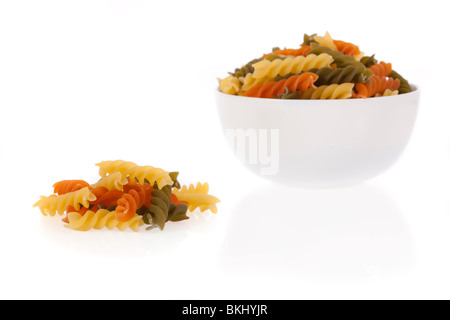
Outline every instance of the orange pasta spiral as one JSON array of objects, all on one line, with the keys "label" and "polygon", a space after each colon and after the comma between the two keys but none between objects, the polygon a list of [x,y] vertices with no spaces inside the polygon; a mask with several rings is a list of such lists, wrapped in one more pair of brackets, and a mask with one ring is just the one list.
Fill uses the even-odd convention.
[{"label": "orange pasta spiral", "polygon": [[274,55],[297,56],[306,56],[309,51],[311,51],[311,46],[307,45],[303,46],[298,49],[287,49],[277,50],[271,53],[267,54],[266,54],[260,58],[263,59],[270,55]]},{"label": "orange pasta spiral", "polygon": [[109,190],[105,187],[98,187],[93,189],[92,193],[98,198],[94,201],[89,204],[93,205],[97,205],[96,206],[100,205],[104,207],[108,207],[115,206],[117,205],[117,201],[124,195],[124,192],[119,190]]},{"label": "orange pasta spiral", "polygon": [[117,204],[116,213],[115,217],[118,222],[124,222],[128,221],[133,218],[137,210],[143,206],[146,199],[146,192],[143,188],[138,191],[136,189],[132,189],[127,193],[124,194],[121,199],[118,200]]},{"label": "orange pasta spiral", "polygon": [[55,195],[56,194],[61,195],[80,190],[86,187],[90,187],[90,184],[83,180],[63,180],[58,182],[53,185]]},{"label": "orange pasta spiral", "polygon": [[154,189],[149,183],[145,183],[142,185],[138,183],[132,184],[130,183],[124,187],[124,192],[128,193],[132,190],[134,190],[140,194],[143,198],[143,205],[149,207],[151,204],[152,193]]},{"label": "orange pasta spiral", "polygon": [[335,40],[333,41],[337,48],[337,50],[347,55],[351,56],[355,56],[360,54],[361,52],[358,46],[354,44],[338,40]]},{"label": "orange pasta spiral", "polygon": [[382,77],[387,77],[391,74],[392,70],[392,64],[390,63],[386,63],[382,61],[378,63],[369,68],[374,74],[374,75]]},{"label": "orange pasta spiral", "polygon": [[318,80],[318,75],[310,72],[306,72],[299,75],[295,75],[283,80],[277,81],[271,81],[267,83],[263,84],[259,84],[252,87],[245,92],[244,96],[248,97],[271,98],[276,97],[280,94],[285,93],[287,88],[290,92],[294,92],[300,90],[305,91],[309,88],[316,88],[313,83]]},{"label": "orange pasta spiral", "polygon": [[400,86],[400,82],[399,79],[394,79],[390,77],[389,78],[378,76],[372,76],[368,82],[364,83],[357,83],[355,87],[356,92],[353,92],[353,98],[367,98],[375,96],[377,94],[383,94],[387,89],[392,90],[398,90]]}]

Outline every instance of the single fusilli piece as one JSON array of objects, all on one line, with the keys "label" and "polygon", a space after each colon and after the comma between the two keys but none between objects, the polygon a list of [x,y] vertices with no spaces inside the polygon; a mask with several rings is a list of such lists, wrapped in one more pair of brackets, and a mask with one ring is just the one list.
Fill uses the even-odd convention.
[{"label": "single fusilli piece", "polygon": [[370,69],[374,74],[374,75],[382,77],[387,77],[391,74],[392,70],[392,64],[390,63],[386,63],[382,61],[370,67]]},{"label": "single fusilli piece", "polygon": [[254,78],[252,74],[250,73],[246,75],[245,78],[241,78],[240,81],[242,82],[242,86],[241,91],[242,89],[242,93],[241,95],[245,94],[245,93],[247,90],[255,85],[268,82],[272,80],[273,79],[268,78],[264,79],[260,79]]},{"label": "single fusilli piece", "polygon": [[333,64],[336,64],[336,67],[340,68],[344,68],[348,66],[359,67],[364,67],[364,75],[368,78],[373,77],[373,72],[366,68],[364,64],[356,60],[352,57],[345,54],[337,50],[334,50],[328,47],[322,46],[317,46],[310,51],[307,55],[315,54],[313,55],[325,53],[333,57]]},{"label": "single fusilli piece", "polygon": [[338,68],[344,68],[348,66],[352,66],[358,68],[365,68],[364,72],[362,73],[368,78],[369,78],[373,76],[373,72],[369,69],[366,68],[365,67],[362,63],[356,60],[353,57],[343,54],[334,58],[334,62]]},{"label": "single fusilli piece", "polygon": [[117,202],[116,214],[115,216],[116,220],[121,222],[125,222],[129,220],[135,216],[137,210],[143,206],[145,202],[146,198],[146,194],[145,190],[141,189],[140,192],[135,190],[136,189],[132,189],[123,195]]},{"label": "single fusilli piece", "polygon": [[334,50],[338,50],[338,48],[334,42],[334,41],[328,31],[323,37],[321,36],[317,36],[317,35],[313,37],[314,42],[320,45],[320,46],[324,46],[329,47],[329,48]]},{"label": "single fusilli piece", "polygon": [[400,85],[400,80],[396,79],[377,76],[372,76],[368,82],[364,83],[357,83],[355,87],[355,91],[352,95],[356,98],[366,98],[373,97],[377,94],[383,94],[387,89],[395,91],[399,89]]},{"label": "single fusilli piece", "polygon": [[95,165],[99,167],[99,174],[101,178],[105,177],[109,174],[115,173],[118,172],[122,173],[122,175],[127,176],[127,174],[128,170],[132,168],[137,166],[135,163],[121,160],[117,160],[113,161],[103,161]]},{"label": "single fusilli piece", "polygon": [[314,82],[318,79],[318,75],[310,72],[306,72],[299,75],[294,75],[289,78],[278,81],[273,81],[263,84],[258,84],[252,87],[243,94],[247,97],[270,98],[276,98],[282,93],[286,92],[286,89],[290,90],[291,92],[300,90],[305,91],[309,88],[315,88]]},{"label": "single fusilli piece", "polygon": [[33,207],[39,207],[39,208],[43,215],[55,216],[56,214],[63,215],[69,205],[70,206],[74,207],[76,211],[80,210],[81,206],[85,207],[89,207],[90,201],[96,201],[96,196],[90,191],[89,187],[86,187],[77,191],[71,192],[61,195],[51,195],[47,197],[41,195],[41,199],[35,203]]},{"label": "single fusilli piece", "polygon": [[101,209],[96,212],[88,211],[82,215],[76,212],[68,212],[68,224],[65,226],[71,229],[81,231],[87,231],[93,229],[102,229],[106,227],[110,230],[116,228],[123,231],[129,228],[136,232],[140,230],[139,229],[144,223],[141,216],[135,214],[132,218],[125,222],[119,222],[115,217],[117,212],[113,211],[109,211],[105,209]]},{"label": "single fusilli piece", "polygon": [[376,94],[375,97],[390,96],[394,96],[399,94],[399,91],[397,90],[392,90],[388,89],[382,94]]},{"label": "single fusilli piece", "polygon": [[255,59],[240,67],[242,68],[236,68],[234,73],[231,73],[229,74],[239,79],[240,78],[245,77],[248,73],[252,73],[254,71],[253,66],[256,63],[262,60],[260,59]]},{"label": "single fusilli piece", "polygon": [[92,188],[103,187],[105,187],[110,190],[118,190],[122,191],[124,185],[128,184],[128,179],[120,172],[115,172],[105,177],[100,179],[96,184],[92,185]]},{"label": "single fusilli piece", "polygon": [[241,88],[241,84],[238,78],[234,76],[231,75],[223,79],[218,78],[219,84],[219,90],[224,93],[234,95],[238,94]]},{"label": "single fusilli piece", "polygon": [[169,175],[173,182],[172,187],[173,188],[180,188],[180,186],[181,186],[179,181],[178,180],[179,172],[169,172]]},{"label": "single fusilli piece", "polygon": [[176,222],[177,222],[189,219],[189,217],[187,213],[189,209],[188,205],[182,203],[178,205],[174,204],[175,203],[170,203],[169,213],[168,216],[167,221]]},{"label": "single fusilli piece", "polygon": [[100,167],[99,175],[104,178],[107,174],[111,174],[117,172],[123,173],[121,174],[128,177],[132,180],[136,179],[140,184],[144,184],[147,180],[152,186],[156,182],[160,189],[166,185],[172,185],[173,183],[168,172],[162,169],[149,166],[139,166],[134,163],[121,160],[115,161],[104,161],[96,165]]},{"label": "single fusilli piece", "polygon": [[147,230],[158,227],[162,230],[164,229],[165,225],[168,220],[171,201],[170,202],[171,194],[171,189],[169,186],[165,186],[160,190],[155,188],[152,192],[151,205],[147,207],[142,216],[145,224],[150,225]]},{"label": "single fusilli piece", "polygon": [[54,191],[55,194],[62,195],[71,192],[77,191],[90,186],[89,183],[83,180],[63,180],[58,182],[53,185]]},{"label": "single fusilli piece", "polygon": [[197,183],[196,187],[192,184],[188,187],[184,186],[180,189],[173,188],[173,192],[179,200],[186,201],[191,212],[199,208],[201,212],[208,210],[214,213],[217,213],[217,205],[220,201],[219,199],[213,196],[208,194],[209,190],[209,186],[208,183]]},{"label": "single fusilli piece", "polygon": [[264,56],[260,58],[263,59],[273,54],[275,55],[292,56],[306,56],[307,53],[311,50],[311,46],[307,45],[305,46],[303,46],[298,49],[281,49],[275,50],[271,53],[264,55]]},{"label": "single fusilli piece", "polygon": [[362,58],[360,48],[354,44],[351,43],[338,40],[333,41],[338,51],[339,51],[347,55],[355,57],[356,60],[360,60]]},{"label": "single fusilli piece", "polygon": [[364,64],[367,68],[369,68],[378,63],[377,59],[375,59],[375,55],[371,55],[373,56],[365,56],[361,58],[360,62]]},{"label": "single fusilli piece", "polygon": [[[137,209],[142,205],[149,206],[151,205],[151,204],[150,200],[152,196],[151,194],[154,189],[149,183],[145,183],[141,185],[141,184],[137,183],[131,184],[131,183],[125,186],[124,187],[124,192],[126,193],[130,193],[132,189],[133,190],[137,192],[139,194],[140,200],[137,200]],[[142,204],[138,205],[140,203]]]},{"label": "single fusilli piece", "polygon": [[358,46],[354,44],[347,42],[339,40],[334,40],[328,32],[322,37],[315,34],[310,36],[306,35],[304,37],[304,44],[307,43],[313,46],[322,46],[327,47],[333,50],[336,50],[344,54],[354,57],[354,59],[359,61],[364,55],[360,50]]},{"label": "single fusilli piece", "polygon": [[272,79],[279,75],[283,76],[290,73],[299,74],[314,68],[318,68],[329,67],[333,61],[333,57],[325,53],[320,55],[308,54],[306,57],[302,56],[292,57],[294,56],[288,56],[284,59],[276,59],[272,61],[265,59],[253,65],[254,69],[252,76],[258,80],[261,79]]},{"label": "single fusilli piece", "polygon": [[308,72],[313,72],[319,76],[318,80],[315,83],[316,86],[336,84],[366,82],[366,77],[364,74],[365,68],[360,66],[361,67],[346,66],[348,67],[333,69],[328,67],[320,69],[312,69]]},{"label": "single fusilli piece", "polygon": [[315,43],[314,38],[314,37],[318,35],[316,34],[309,35],[305,34],[304,35],[302,46],[311,46],[312,43]]},{"label": "single fusilli piece", "polygon": [[147,180],[150,185],[157,184],[158,188],[162,188],[167,185],[171,186],[174,183],[170,177],[170,173],[162,169],[149,166],[137,166],[130,168],[127,172],[131,180],[136,179],[140,184],[144,184]]},{"label": "single fusilli piece", "polygon": [[107,208],[114,206],[117,206],[117,201],[123,196],[124,192],[119,190],[113,189],[114,190],[109,190],[105,187],[97,187],[92,190],[92,192],[96,197],[97,199],[95,201],[91,201],[90,204],[98,207]]},{"label": "single fusilli piece", "polygon": [[313,100],[336,99],[348,99],[352,97],[352,91],[355,85],[356,84],[350,83],[343,83],[345,84],[340,84],[324,85],[319,87],[315,89],[309,89],[304,92],[298,91],[296,92],[297,96],[296,97],[292,96],[291,99],[309,99]]},{"label": "single fusilli piece", "polygon": [[399,93],[402,94],[408,93],[412,91],[408,81],[404,78],[397,72],[393,70],[389,76],[400,81]]}]

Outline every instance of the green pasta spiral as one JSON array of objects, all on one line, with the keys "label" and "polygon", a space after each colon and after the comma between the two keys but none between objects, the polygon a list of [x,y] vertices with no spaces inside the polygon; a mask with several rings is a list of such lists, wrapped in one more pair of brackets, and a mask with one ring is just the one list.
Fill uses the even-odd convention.
[{"label": "green pasta spiral", "polygon": [[272,50],[272,52],[280,51],[282,49],[279,47],[273,47]]},{"label": "green pasta spiral", "polygon": [[176,222],[189,219],[187,215],[188,209],[188,205],[187,205],[183,203],[179,204],[178,206],[173,203],[170,203],[169,213],[168,216],[167,221]]},{"label": "green pasta spiral", "polygon": [[367,81],[364,72],[367,69],[363,67],[346,66],[348,67],[334,69],[327,67],[319,69],[312,69],[308,71],[319,75],[318,79],[315,83],[316,86],[335,84],[352,83],[358,83]]},{"label": "green pasta spiral", "polygon": [[411,92],[412,90],[410,86],[408,81],[404,78],[397,72],[393,70],[389,76],[395,79],[399,79],[400,81],[399,95],[400,94],[402,94]]},{"label": "green pasta spiral", "polygon": [[271,62],[275,60],[284,60],[288,57],[286,56],[284,56],[275,54],[271,54],[267,56],[263,59],[267,60],[271,61]]},{"label": "green pasta spiral", "polygon": [[309,45],[314,42],[315,43],[314,37],[318,35],[316,34],[309,35],[305,34],[304,35],[304,41],[302,45],[304,46]]},{"label": "green pasta spiral", "polygon": [[257,63],[258,62],[262,60],[260,59],[254,59],[246,64],[240,68],[236,68],[234,73],[228,73],[233,76],[234,76],[239,79],[239,78],[244,77],[248,74],[253,72],[254,71],[253,64]]},{"label": "green pasta spiral", "polygon": [[152,191],[151,205],[147,208],[145,208],[142,214],[144,223],[151,226],[146,229],[149,230],[158,227],[163,230],[169,214],[170,203],[171,187],[165,186],[160,190],[156,188]]},{"label": "green pasta spiral", "polygon": [[317,45],[312,47],[311,51],[308,52],[307,55],[314,54],[318,55],[324,53],[326,53],[330,55],[334,58],[335,58],[344,54],[338,51],[325,46],[324,46]]},{"label": "green pasta spiral", "polygon": [[[165,222],[169,221],[173,221],[172,222],[185,220],[190,218],[187,215],[188,210],[188,206],[186,204],[182,203],[178,205],[178,206],[171,202],[169,206],[168,216]],[[171,188],[174,188],[181,189],[181,185],[178,180],[178,177],[179,173],[177,172],[171,172],[169,174],[174,183]],[[170,194],[169,197],[170,199]]]},{"label": "green pasta spiral", "polygon": [[344,68],[350,66],[357,68],[364,68],[363,74],[367,77],[365,78],[367,79],[374,75],[371,70],[367,69],[365,65],[359,61],[355,60],[354,57],[345,54],[339,51],[329,48],[325,46],[315,46],[307,55],[313,54],[320,55],[318,54],[327,53],[333,57],[334,61],[338,68]]},{"label": "green pasta spiral", "polygon": [[169,175],[172,181],[173,181],[172,188],[176,188],[180,189],[181,187],[181,185],[179,181],[178,182],[178,178],[179,172],[169,172]]},{"label": "green pasta spiral", "polygon": [[365,56],[362,58],[361,58],[360,62],[364,64],[367,68],[369,68],[378,63],[378,61],[379,60],[375,59],[375,55],[371,55],[373,56]]},{"label": "green pasta spiral", "polygon": [[152,204],[148,207],[142,206],[136,213],[141,216],[144,223],[148,225],[147,230],[150,230],[154,228],[158,227],[163,230],[167,222],[177,222],[189,219],[189,216],[187,216],[188,210],[188,205],[182,203],[178,205],[178,206],[170,201],[170,197],[171,191],[169,186],[165,186],[162,190],[155,189],[152,193],[153,198],[150,200]]},{"label": "green pasta spiral", "polygon": [[278,96],[279,99],[287,99],[291,100],[296,99],[300,99],[300,97],[298,93],[298,91],[292,92],[290,92],[288,88],[286,88],[286,92]]},{"label": "green pasta spiral", "polygon": [[158,189],[157,184],[154,184],[152,194],[151,192],[152,197],[150,200],[151,203],[150,207],[142,206],[136,213],[141,216],[144,223],[148,225],[147,230],[149,230],[158,227],[163,230],[167,221],[180,221],[190,219],[187,215],[188,210],[188,206],[182,203],[177,206],[171,202],[171,198],[172,188],[181,188],[178,178],[179,172],[170,172],[169,175],[173,182],[171,186],[167,185],[161,189]]},{"label": "green pasta spiral", "polygon": [[[292,76],[294,76],[298,74],[291,73],[289,73],[283,76],[279,75],[278,75],[272,80],[277,82],[279,82],[277,81],[288,79]],[[301,75],[303,72],[299,74],[297,75]]]},{"label": "green pasta spiral", "polygon": [[348,66],[352,66],[357,68],[361,67],[364,68],[363,74],[367,77],[367,79],[373,76],[374,75],[372,71],[371,70],[366,68],[365,65],[360,62],[355,60],[353,57],[346,55],[342,54],[344,55],[337,56],[334,61],[337,65],[338,67],[343,68],[347,67]]}]

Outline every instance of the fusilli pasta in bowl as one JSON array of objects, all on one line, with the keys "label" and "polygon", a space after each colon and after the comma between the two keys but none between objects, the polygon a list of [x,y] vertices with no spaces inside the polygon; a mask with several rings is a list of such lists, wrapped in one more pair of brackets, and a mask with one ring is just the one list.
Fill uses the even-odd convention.
[{"label": "fusilli pasta in bowl", "polygon": [[334,40],[328,33],[323,37],[305,35],[304,42],[299,49],[283,49],[275,48],[273,53],[262,56],[237,69],[226,78],[219,80],[219,87],[216,93],[216,100],[223,130],[234,153],[247,168],[265,178],[284,184],[303,187],[332,187],[349,185],[362,182],[383,173],[398,160],[407,145],[414,127],[418,108],[420,92],[416,86],[411,84],[392,68],[391,64],[376,60],[374,56],[367,57],[353,44]]}]

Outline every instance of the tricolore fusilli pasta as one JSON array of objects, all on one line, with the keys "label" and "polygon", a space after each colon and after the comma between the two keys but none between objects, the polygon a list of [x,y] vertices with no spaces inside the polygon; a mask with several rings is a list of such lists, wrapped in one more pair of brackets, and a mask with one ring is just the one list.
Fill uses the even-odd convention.
[{"label": "tricolore fusilli pasta", "polygon": [[[408,81],[397,72],[392,69],[392,64],[375,59],[375,55],[365,56],[358,46],[352,43],[335,39],[327,32],[324,36],[312,35],[305,35],[302,43],[299,48],[274,48],[272,52],[252,60],[223,79],[219,79],[219,91],[227,94],[258,98],[287,99],[351,99],[387,96],[409,93],[412,89]],[[307,86],[299,86],[295,88],[284,86],[286,82],[290,82],[305,74],[316,74],[315,80]]]},{"label": "tricolore fusilli pasta", "polygon": [[65,215],[62,221],[66,223],[66,227],[74,230],[83,231],[106,228],[111,229],[139,231],[141,226],[146,225],[148,230],[155,228],[163,230],[167,222],[173,222],[182,221],[190,218],[190,214],[198,208],[201,213],[207,210],[217,214],[216,204],[220,201],[215,197],[208,194],[208,184],[198,184],[197,188],[189,189],[181,186],[178,180],[178,172],[169,172],[162,169],[149,166],[139,166],[132,162],[118,160],[114,161],[105,161],[98,163],[100,179],[96,183],[90,184],[83,180],[63,180],[54,184],[54,194],[47,196],[41,196],[41,199],[34,204],[46,216]]},{"label": "tricolore fusilli pasta", "polygon": [[195,186],[192,184],[188,186],[190,187],[184,186],[179,190],[175,188],[174,193],[180,201],[186,201],[190,211],[200,208],[201,212],[208,210],[214,213],[217,213],[217,203],[221,201],[213,196],[209,194],[209,184],[207,183],[203,184],[199,183]]}]

